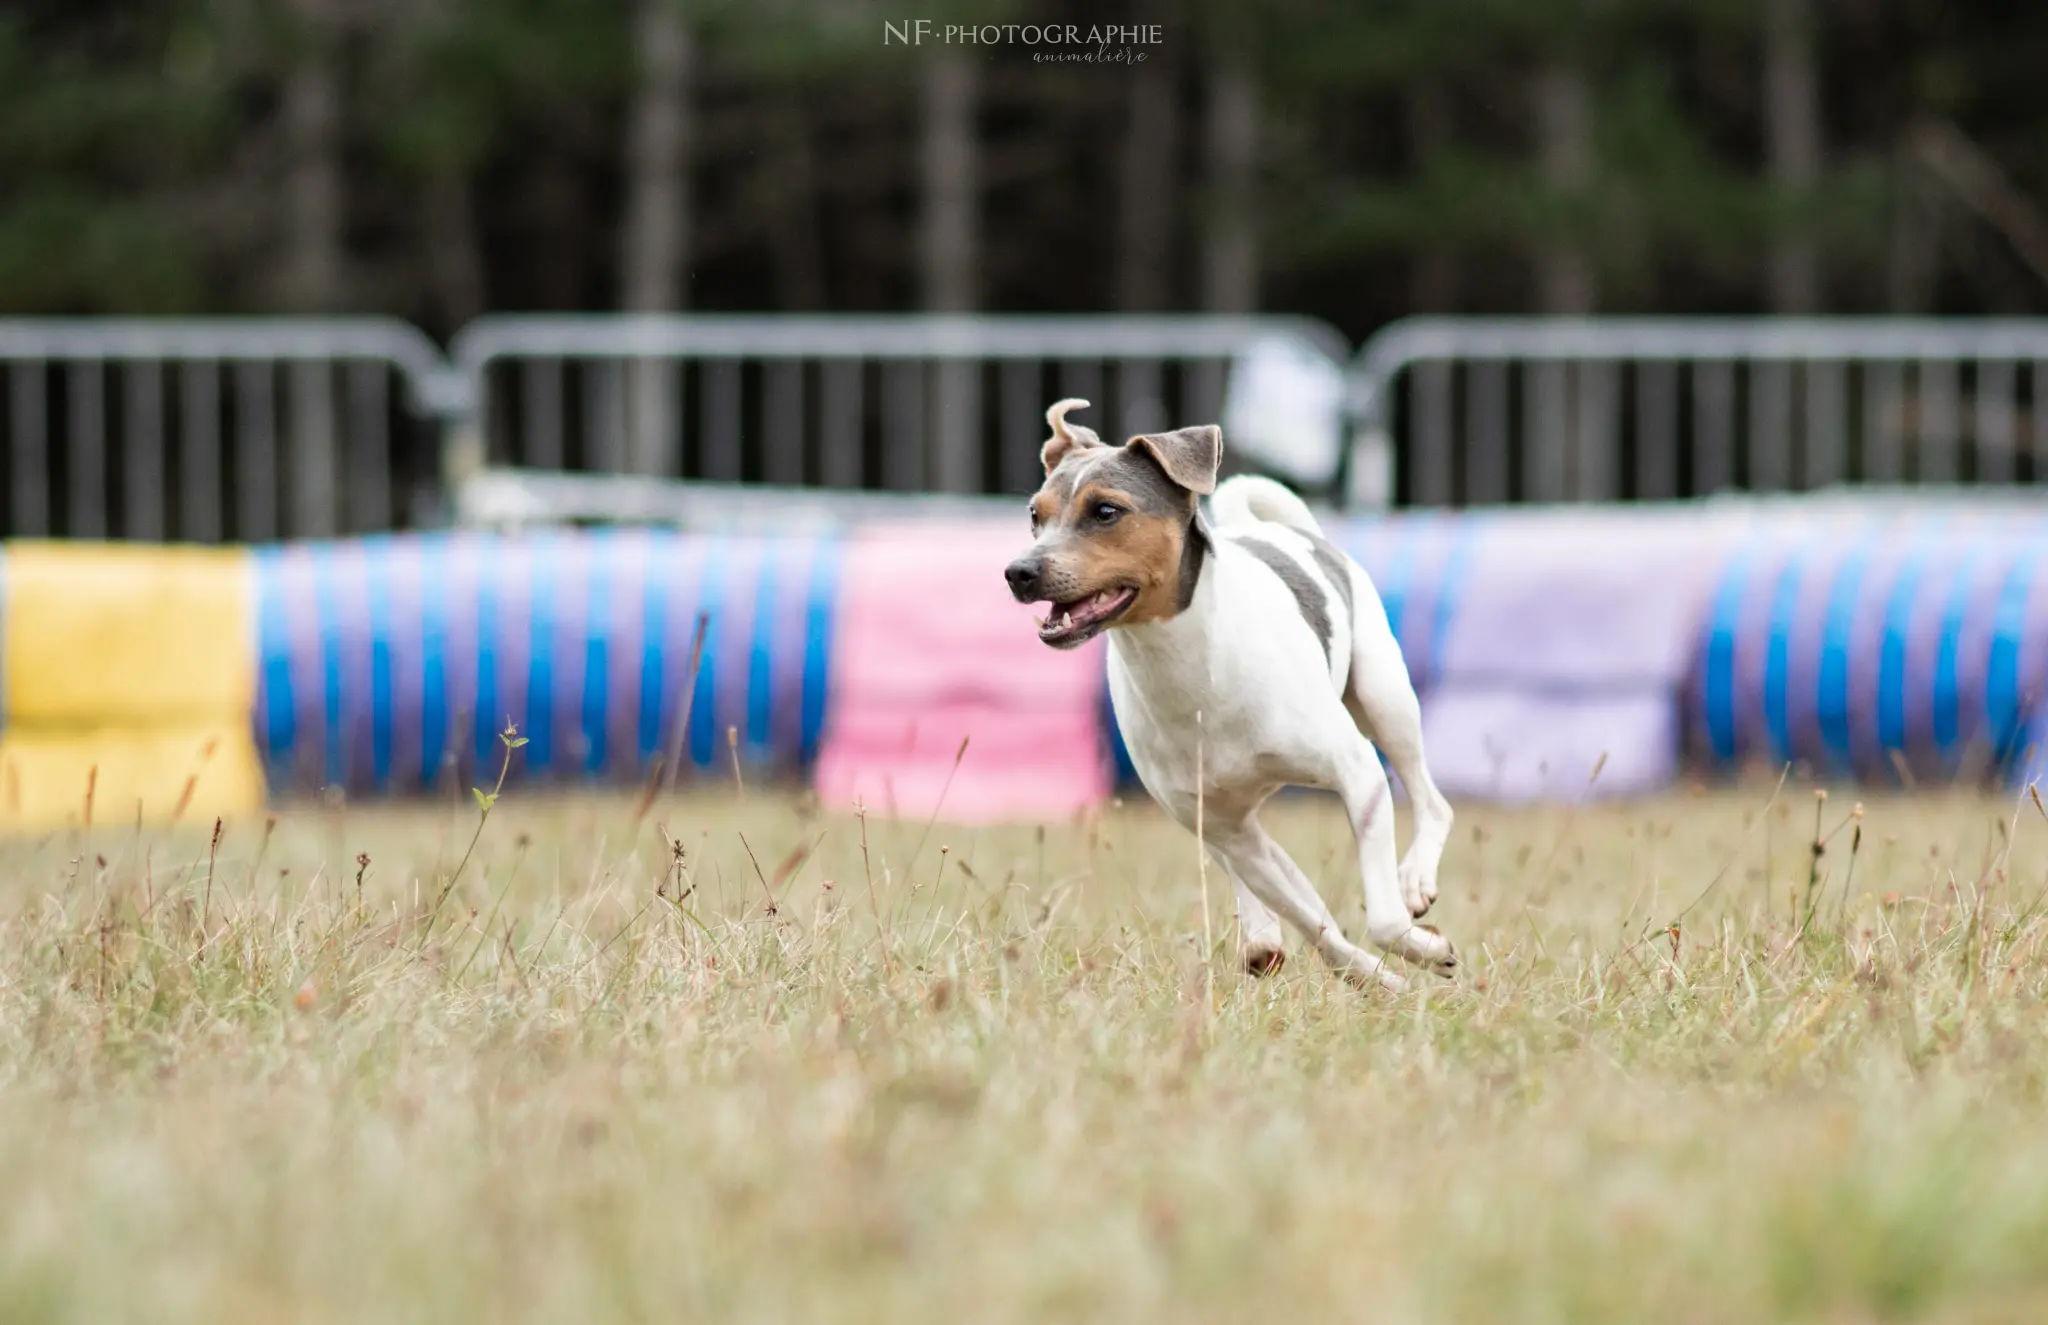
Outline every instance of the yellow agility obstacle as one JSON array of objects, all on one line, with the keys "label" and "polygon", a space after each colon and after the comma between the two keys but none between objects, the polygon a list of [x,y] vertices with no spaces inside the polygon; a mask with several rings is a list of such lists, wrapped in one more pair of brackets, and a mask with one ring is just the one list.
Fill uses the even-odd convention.
[{"label": "yellow agility obstacle", "polygon": [[66,542],[11,542],[4,553],[5,628],[0,637],[0,693],[4,697],[4,728],[0,728],[0,830],[35,831],[87,823],[154,823],[257,813],[265,803],[264,779],[249,724],[256,690],[252,567],[246,550]]}]

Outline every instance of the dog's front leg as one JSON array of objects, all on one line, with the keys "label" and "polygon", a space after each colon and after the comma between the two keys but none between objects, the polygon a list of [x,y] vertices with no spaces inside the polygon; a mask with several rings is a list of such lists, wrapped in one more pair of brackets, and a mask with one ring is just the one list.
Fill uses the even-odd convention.
[{"label": "dog's front leg", "polygon": [[1365,987],[1406,988],[1406,980],[1385,966],[1381,958],[1349,942],[1313,885],[1252,815],[1208,838],[1211,851],[1262,906],[1299,929],[1327,963],[1353,983]]}]

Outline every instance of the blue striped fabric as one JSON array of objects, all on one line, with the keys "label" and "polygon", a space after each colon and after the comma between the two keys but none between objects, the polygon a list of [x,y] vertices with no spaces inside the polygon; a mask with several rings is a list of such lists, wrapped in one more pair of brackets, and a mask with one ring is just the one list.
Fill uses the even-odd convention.
[{"label": "blue striped fabric", "polygon": [[391,543],[387,537],[367,542],[366,589],[371,652],[372,784],[380,792],[388,788],[392,764],[393,730],[392,612],[391,595]]},{"label": "blue striped fabric", "polygon": [[521,730],[528,741],[523,758],[530,768],[545,769],[552,765],[555,746],[552,698],[555,692],[554,646],[554,575],[561,559],[561,549],[543,545],[532,561],[527,594],[528,659],[526,720]]},{"label": "blue striped fabric", "polygon": [[768,749],[772,743],[773,678],[778,602],[777,567],[779,544],[770,544],[762,549],[754,596],[751,642],[749,651],[746,720],[743,732],[749,755],[757,756]]},{"label": "blue striped fabric", "polygon": [[[1727,764],[1763,755],[1838,774],[1891,776],[1899,759],[1917,781],[1940,781],[1973,766],[1977,748],[2012,779],[2021,779],[2042,755],[2029,752],[2048,723],[2041,706],[2043,646],[2048,644],[2048,616],[2034,591],[2037,565],[2048,556],[2048,523],[2033,517],[1986,517],[1964,523],[1930,513],[1824,532],[1773,538],[1768,531],[1731,558],[1713,598],[1698,666],[1700,717],[1713,758]],[[1797,721],[1797,705],[1810,693],[1815,707],[1811,729]],[[1744,729],[1739,715],[1761,711],[1765,720],[1761,734]],[[1839,550],[1823,586],[1818,558],[1824,548]],[[1782,556],[1781,570],[1758,575],[1755,566]],[[1764,665],[1749,676],[1738,660],[1760,656]]]},{"label": "blue striped fabric", "polygon": [[321,558],[314,564],[315,604],[318,620],[321,666],[322,721],[325,781],[327,785],[344,785],[347,774],[342,704],[341,635],[343,624],[340,618],[339,596],[334,558]]},{"label": "blue striped fabric", "polygon": [[711,765],[717,754],[718,719],[717,688],[724,673],[718,661],[727,633],[725,625],[726,576],[730,539],[722,535],[712,536],[705,550],[698,610],[706,614],[706,626],[697,683],[691,699],[688,724],[687,753],[692,764],[701,769]]},{"label": "blue striped fabric", "polygon": [[807,767],[817,755],[827,709],[830,678],[829,648],[835,621],[835,604],[840,582],[839,571],[843,556],[843,540],[836,534],[819,539],[813,547],[804,608],[804,631],[799,733],[799,758]]},{"label": "blue striped fabric", "polygon": [[1711,603],[1702,670],[1705,725],[1713,757],[1726,763],[1735,760],[1738,749],[1738,726],[1735,712],[1737,681],[1735,671],[1737,635],[1754,557],[1747,549],[1737,552],[1723,573]]},{"label": "blue striped fabric", "polygon": [[1794,758],[1788,715],[1791,636],[1796,617],[1801,577],[1807,550],[1800,548],[1792,551],[1780,569],[1772,599],[1762,681],[1763,708],[1776,762],[1783,763]]},{"label": "blue striped fabric", "polygon": [[837,536],[695,536],[671,532],[621,531],[508,537],[426,535],[264,548],[255,554],[259,694],[254,719],[274,787],[303,790],[324,786],[405,794],[433,786],[443,769],[451,721],[463,724],[460,776],[483,783],[496,776],[502,730],[509,719],[529,742],[512,761],[512,775],[637,780],[664,748],[682,704],[690,634],[701,611],[709,614],[707,641],[687,731],[691,761],[725,774],[724,726],[739,726],[742,757],[770,771],[795,772],[815,754],[826,713],[841,542]]},{"label": "blue striped fabric", "polygon": [[286,599],[282,569],[282,548],[268,546],[259,548],[253,556],[256,575],[257,630],[259,657],[259,711],[257,723],[259,749],[267,763],[280,766],[293,748],[295,733],[292,672],[285,609]]},{"label": "blue striped fabric", "polygon": [[1944,606],[1939,629],[1935,673],[1930,698],[1930,723],[1942,771],[1953,771],[1959,755],[1958,743],[1965,706],[1970,713],[1982,712],[1981,704],[1963,705],[1958,678],[1964,623],[1970,606],[1974,578],[1990,550],[1978,543],[1970,546],[1954,574]]},{"label": "blue striped fabric", "polygon": [[1985,718],[1997,758],[2003,765],[2020,753],[2018,748],[2029,699],[2038,695],[2041,677],[2028,677],[2023,691],[2020,668],[2036,564],[2048,555],[2048,542],[2037,537],[2025,543],[2007,569],[1994,608],[1993,635],[1987,662]]},{"label": "blue striped fabric", "polygon": [[608,529],[593,533],[584,630],[583,687],[579,709],[585,741],[585,750],[580,772],[589,777],[603,773],[609,749],[607,711],[609,694],[610,618],[614,562],[618,554],[618,542]]},{"label": "blue striped fabric", "polygon": [[421,701],[419,787],[430,788],[437,782],[451,728],[447,666],[448,635],[447,574],[430,573],[420,576],[422,697]]},{"label": "blue striped fabric", "polygon": [[641,645],[637,724],[638,764],[646,766],[665,756],[662,738],[663,695],[668,689],[669,663],[665,649],[667,630],[667,595],[660,577],[644,576],[641,603]]},{"label": "blue striped fabric", "polygon": [[1925,534],[1913,539],[1895,576],[1884,614],[1878,666],[1877,715],[1878,748],[1889,758],[1904,755],[1908,747],[1906,688],[1907,646],[1917,588],[1932,549]]},{"label": "blue striped fabric", "polygon": [[1867,540],[1860,540],[1837,566],[1824,618],[1815,708],[1827,759],[1828,769],[1843,775],[1853,770],[1851,735],[1850,653],[1857,601],[1872,548]]},{"label": "blue striped fabric", "polygon": [[470,709],[473,716],[473,758],[481,762],[490,758],[494,737],[498,731],[499,687],[498,683],[499,625],[498,588],[490,572],[496,561],[486,557],[482,562],[475,589],[476,664],[474,701]]}]

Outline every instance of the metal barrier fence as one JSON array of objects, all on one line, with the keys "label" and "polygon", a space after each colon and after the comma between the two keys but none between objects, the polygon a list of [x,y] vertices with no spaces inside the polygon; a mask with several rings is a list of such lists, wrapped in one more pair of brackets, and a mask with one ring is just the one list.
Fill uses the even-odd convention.
[{"label": "metal barrier fence", "polygon": [[[1220,414],[1232,363],[1277,336],[1341,363],[1346,346],[1325,323],[1285,317],[588,315],[484,318],[461,331],[448,359],[417,329],[388,319],[0,320],[0,512],[7,535],[251,540],[384,530],[418,522],[418,499],[490,466],[824,489],[993,493],[1032,487],[1045,404],[1064,394],[1095,400],[1094,427],[1111,437]],[[1387,327],[1352,359],[1346,496],[1351,507],[1679,497],[1725,490],[1789,491],[1847,481],[1999,484],[2048,477],[2048,320],[1418,319]],[[625,487],[583,490],[553,485],[545,502],[608,510]]]},{"label": "metal barrier fence", "polygon": [[2048,477],[2048,320],[1623,319],[1417,319],[1392,324],[1361,349],[1351,371],[1350,407],[1356,421],[1349,493],[1353,504],[1372,504],[1371,478],[1390,456],[1398,458],[1394,501],[1417,505],[1693,496],[1736,487],[1758,492],[1796,490],[1843,482],[2003,483]]},{"label": "metal barrier fence", "polygon": [[382,530],[406,522],[402,486],[437,477],[437,448],[412,432],[458,401],[437,348],[421,331],[393,319],[0,319],[0,365],[4,365],[6,406],[0,417],[6,532],[12,536],[120,537],[211,542]]},{"label": "metal barrier fence", "polygon": [[1313,320],[1275,317],[1080,316],[649,316],[486,317],[456,336],[453,352],[459,370],[477,393],[472,463],[790,485],[968,493],[1030,490],[1036,483],[1045,407],[1059,396],[1084,396],[1097,406],[1089,421],[1107,437],[1219,416],[1230,361],[1264,337],[1297,337],[1341,364],[1348,349],[1335,331]]}]

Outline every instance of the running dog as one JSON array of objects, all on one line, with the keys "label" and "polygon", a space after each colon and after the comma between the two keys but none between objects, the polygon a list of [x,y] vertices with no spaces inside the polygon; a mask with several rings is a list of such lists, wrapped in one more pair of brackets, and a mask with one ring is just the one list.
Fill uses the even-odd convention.
[{"label": "running dog", "polygon": [[[1374,585],[1363,570],[1326,540],[1301,498],[1272,480],[1243,476],[1216,484],[1223,439],[1215,425],[1137,436],[1118,448],[1065,417],[1088,402],[1066,398],[1047,410],[1052,434],[1040,453],[1046,478],[1030,505],[1034,545],[1005,570],[1017,600],[1052,604],[1038,632],[1048,646],[1070,650],[1108,629],[1110,689],[1118,726],[1145,788],[1178,822],[1194,831],[1200,812],[1206,847],[1234,882],[1246,970],[1263,975],[1284,961],[1283,918],[1353,984],[1401,989],[1407,982],[1381,958],[1347,940],[1316,888],[1260,825],[1258,809],[1283,784],[1331,789],[1341,797],[1358,846],[1369,940],[1380,949],[1444,977],[1457,968],[1453,947],[1434,927],[1416,923],[1438,895],[1437,874],[1454,815],[1425,766],[1418,702]],[[1389,785],[1374,746],[1385,751],[1414,805],[1414,839],[1398,864]],[[1213,493],[1206,519],[1199,498]]]}]

